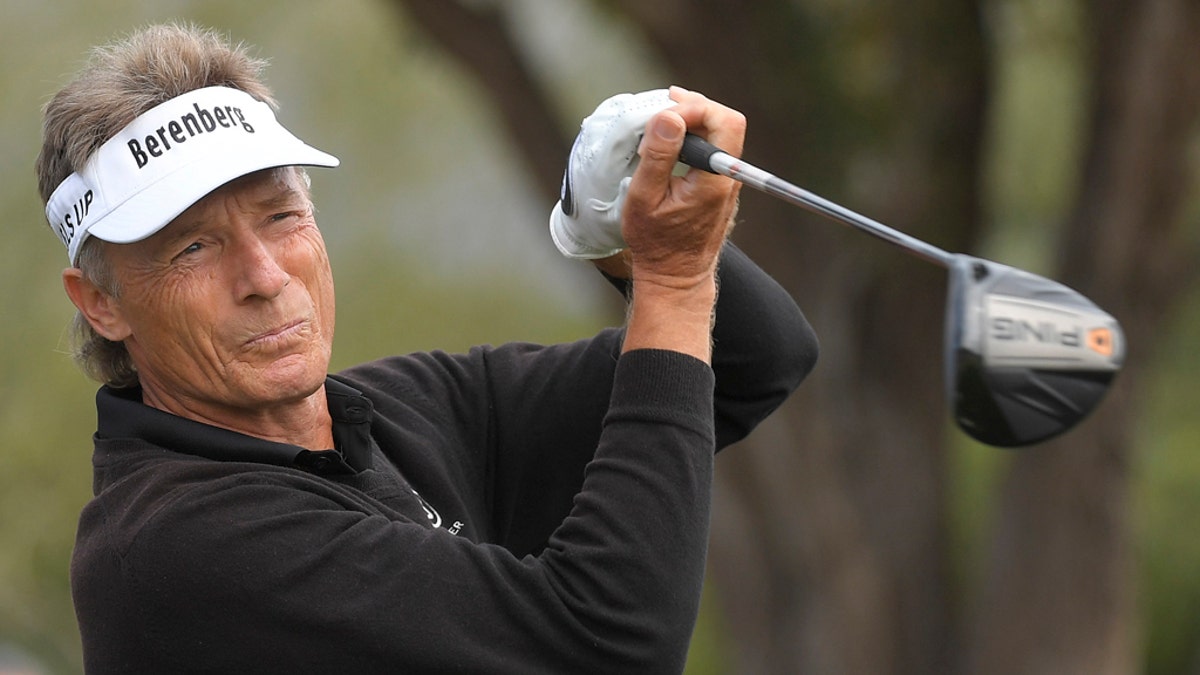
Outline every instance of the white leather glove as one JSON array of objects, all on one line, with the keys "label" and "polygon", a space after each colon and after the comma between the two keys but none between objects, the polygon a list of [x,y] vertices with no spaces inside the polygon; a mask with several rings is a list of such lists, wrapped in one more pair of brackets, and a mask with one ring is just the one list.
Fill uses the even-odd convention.
[{"label": "white leather glove", "polygon": [[638,159],[637,150],[646,125],[654,114],[673,105],[666,88],[633,94],[625,93],[616,95],[602,102],[593,113],[584,119],[571,151],[563,179],[560,198],[550,215],[550,232],[557,249],[567,258],[596,259],[611,256],[625,248],[621,227],[621,209]]}]

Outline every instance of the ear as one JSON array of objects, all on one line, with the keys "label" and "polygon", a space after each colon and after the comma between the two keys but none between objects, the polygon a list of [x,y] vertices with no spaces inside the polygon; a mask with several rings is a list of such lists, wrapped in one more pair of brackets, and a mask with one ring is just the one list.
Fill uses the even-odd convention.
[{"label": "ear", "polygon": [[132,331],[122,314],[116,298],[96,286],[84,277],[81,270],[77,268],[66,268],[62,274],[64,289],[75,306],[96,332],[110,341],[119,342],[130,336]]}]

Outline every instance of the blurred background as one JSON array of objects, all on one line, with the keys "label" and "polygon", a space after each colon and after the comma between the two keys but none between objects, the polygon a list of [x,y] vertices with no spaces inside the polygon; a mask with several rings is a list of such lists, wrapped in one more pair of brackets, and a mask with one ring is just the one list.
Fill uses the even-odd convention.
[{"label": "blurred background", "polygon": [[82,64],[90,48],[152,21],[183,20],[218,28],[272,60],[267,79],[282,103],[281,120],[301,138],[342,158],[342,168],[312,171],[319,218],[333,258],[339,302],[335,368],[386,354],[516,340],[569,340],[620,320],[619,301],[587,266],[558,257],[545,230],[578,121],[611,94],[681,84],[741,109],[749,118],[746,158],[805,187],[949,250],[980,255],[1065,282],[1119,318],[1130,342],[1128,365],[1096,415],[1060,440],[1009,452],[975,444],[951,426],[942,389],[941,330],[946,274],[883,244],[747,191],[735,239],[792,292],[822,336],[821,364],[800,393],[739,447],[720,457],[707,594],[687,670],[694,673],[1200,673],[1200,417],[1196,412],[1200,192],[1195,170],[1200,157],[1200,5],[1192,0],[764,0],[757,2],[669,0],[348,0],[309,2],[206,0],[4,1],[0,33],[0,210],[5,241],[0,252],[0,673],[77,673],[83,671],[67,576],[76,518],[89,496],[94,385],[76,371],[66,351],[72,308],[59,286],[65,253],[45,224],[32,166],[40,143],[40,107]]}]

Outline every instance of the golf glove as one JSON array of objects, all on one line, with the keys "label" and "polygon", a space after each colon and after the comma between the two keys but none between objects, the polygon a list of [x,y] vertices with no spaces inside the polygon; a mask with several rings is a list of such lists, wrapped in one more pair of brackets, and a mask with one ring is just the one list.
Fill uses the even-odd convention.
[{"label": "golf glove", "polygon": [[580,259],[598,259],[616,254],[625,247],[621,229],[622,206],[638,160],[637,151],[646,125],[654,114],[673,105],[666,88],[634,94],[626,93],[616,95],[602,102],[592,114],[584,119],[571,151],[563,179],[560,197],[550,216],[550,232],[555,245],[565,257]]}]

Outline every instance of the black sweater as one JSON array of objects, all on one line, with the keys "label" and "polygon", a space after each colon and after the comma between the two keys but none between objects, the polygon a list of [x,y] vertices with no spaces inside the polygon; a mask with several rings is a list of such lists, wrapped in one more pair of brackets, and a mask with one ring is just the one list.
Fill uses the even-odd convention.
[{"label": "black sweater", "polygon": [[142,405],[139,390],[100,389],[95,456],[95,497],[82,512],[71,575],[88,673],[677,672],[683,667],[703,581],[714,450],[742,437],[781,403],[811,369],[816,355],[815,336],[789,296],[731,245],[722,256],[713,368],[683,354],[649,349],[620,354],[621,330],[607,330],[588,340],[546,347],[524,344],[477,348],[465,354],[425,353],[385,359],[348,369],[326,380],[337,450],[312,452],[189,421]]}]

